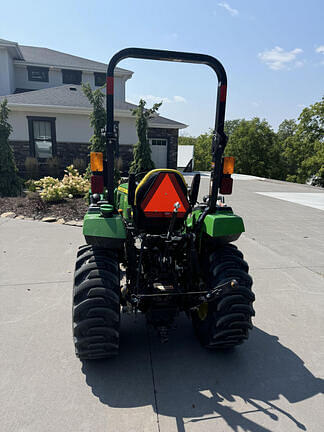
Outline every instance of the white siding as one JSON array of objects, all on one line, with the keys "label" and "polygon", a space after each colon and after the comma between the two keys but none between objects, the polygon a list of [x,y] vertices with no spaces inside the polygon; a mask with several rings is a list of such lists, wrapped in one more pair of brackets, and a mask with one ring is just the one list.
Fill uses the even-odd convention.
[{"label": "white siding", "polygon": [[45,82],[29,81],[28,78],[28,71],[26,66],[19,66],[15,65],[15,74],[16,88],[28,89],[32,89],[37,90],[46,88],[59,86],[62,85],[62,74],[61,70],[53,69],[49,69],[49,82]]},{"label": "white siding", "polygon": [[14,89],[14,81],[13,70],[12,59],[8,52],[6,48],[1,47],[0,50],[0,95],[7,95],[13,93]]},{"label": "white siding", "polygon": [[[89,123],[89,118],[87,115],[73,114],[67,114],[36,112],[11,111],[9,118],[9,122],[13,128],[13,131],[9,139],[13,141],[28,141],[29,139],[27,116],[56,117],[56,137],[58,142],[87,143],[92,135],[93,131]],[[119,118],[115,119],[119,121],[120,139],[120,145],[131,144],[135,144],[137,141],[137,137],[135,125],[135,119]]]},{"label": "white siding", "polygon": [[116,118],[116,120],[119,120],[119,141],[121,145],[134,145],[137,141],[138,140],[135,122],[135,118],[122,118],[120,119]]},{"label": "white siding", "polygon": [[[9,94],[14,92],[15,88],[30,89],[36,90],[64,85],[63,82],[62,70],[60,69],[49,68],[49,82],[28,81],[28,73],[27,66],[23,65],[15,65],[15,85],[12,90],[6,93],[1,93],[1,82],[0,85],[0,94]],[[114,83],[115,85],[115,100],[121,102],[125,101],[125,82],[124,78],[120,77],[115,77]],[[93,72],[82,72],[82,83],[90,83],[91,88],[100,88],[95,86],[95,80]],[[0,57],[0,67],[1,69],[2,61]],[[2,75],[0,72],[0,77]],[[6,73],[7,77],[9,75]]]},{"label": "white siding", "polygon": [[9,138],[9,140],[18,141],[29,141],[28,124],[26,115],[27,116],[29,114],[22,112],[13,112],[12,109],[9,115],[9,120],[8,120],[11,125],[13,129],[13,130]]}]

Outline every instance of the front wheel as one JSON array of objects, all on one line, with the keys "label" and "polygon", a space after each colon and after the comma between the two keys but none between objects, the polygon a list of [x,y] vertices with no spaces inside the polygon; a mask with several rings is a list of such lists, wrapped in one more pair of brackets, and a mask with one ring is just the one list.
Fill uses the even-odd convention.
[{"label": "front wheel", "polygon": [[113,251],[91,246],[81,246],[78,252],[75,269],[74,279],[72,316],[73,322],[73,335],[76,355],[81,359],[96,359],[115,356],[118,354],[119,342],[120,310],[120,299],[119,266],[117,256]]},{"label": "front wheel", "polygon": [[230,348],[242,343],[248,337],[250,328],[252,330],[252,318],[255,314],[252,304],[256,297],[251,290],[252,280],[248,273],[248,264],[244,261],[242,253],[233,245],[228,244],[215,250],[209,255],[208,268],[208,285],[211,290],[218,285],[234,279],[238,282],[238,288],[233,288],[233,292],[227,292],[221,296],[214,302],[202,304],[199,309],[192,312],[191,316],[194,329],[198,339],[205,348],[216,349]]}]

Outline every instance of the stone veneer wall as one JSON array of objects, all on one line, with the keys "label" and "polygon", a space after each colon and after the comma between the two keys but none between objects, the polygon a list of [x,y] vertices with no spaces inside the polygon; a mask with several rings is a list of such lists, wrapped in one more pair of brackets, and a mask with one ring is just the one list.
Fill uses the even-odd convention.
[{"label": "stone veneer wall", "polygon": [[[64,170],[68,165],[72,164],[74,159],[79,158],[84,160],[87,165],[89,161],[89,143],[62,143],[58,142],[56,145],[56,156],[60,162],[61,174],[63,175]],[[25,162],[26,158],[30,156],[30,145],[28,141],[10,141],[11,146],[12,146],[17,167],[19,171],[19,176],[25,177],[26,173],[25,166]],[[47,164],[45,160],[43,161],[39,161],[40,175],[48,175]]]},{"label": "stone veneer wall", "polygon": [[[62,171],[69,165],[73,163],[73,159],[79,158],[84,160],[88,165],[89,159],[89,143],[78,143],[56,142],[56,155],[60,161],[60,164]],[[168,151],[167,160],[168,168],[177,169],[178,129],[154,128],[148,128],[148,138],[164,138],[168,139]],[[23,178],[25,175],[25,159],[30,156],[30,146],[29,141],[11,141],[11,143],[19,173]],[[122,171],[124,175],[127,173],[131,162],[133,158],[133,145],[120,145],[119,150],[120,156],[123,162]],[[40,175],[48,175],[46,161],[40,163]]]},{"label": "stone veneer wall", "polygon": [[178,140],[178,129],[155,128],[148,128],[148,138],[164,138],[168,139],[168,145],[167,164],[167,168],[176,169],[177,167]]}]

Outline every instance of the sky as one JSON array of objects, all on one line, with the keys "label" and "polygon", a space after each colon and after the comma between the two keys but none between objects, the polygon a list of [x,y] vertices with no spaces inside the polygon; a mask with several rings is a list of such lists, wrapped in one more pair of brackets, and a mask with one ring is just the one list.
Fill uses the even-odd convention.
[{"label": "sky", "polygon": [[[33,2],[0,0],[0,38],[15,41],[20,44],[45,47],[106,63],[115,52],[128,46],[204,53],[216,57],[224,65],[228,78],[228,94],[226,112],[226,119],[264,117],[275,130],[284,119],[297,118],[303,108],[320,100],[324,94],[324,0],[199,0],[159,0],[94,0],[90,1],[58,0],[52,2],[33,0]],[[188,128],[181,130],[181,135],[196,136],[213,128],[217,80],[213,71],[206,66],[130,59],[121,62],[118,66],[133,70],[135,75],[126,83],[126,100],[136,103],[142,96],[150,107],[154,102],[163,101],[160,111],[162,115],[187,124]]]}]

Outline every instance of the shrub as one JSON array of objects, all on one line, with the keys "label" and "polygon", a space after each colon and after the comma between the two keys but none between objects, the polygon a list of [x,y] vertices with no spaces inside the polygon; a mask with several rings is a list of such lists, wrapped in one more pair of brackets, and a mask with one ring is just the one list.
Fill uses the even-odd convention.
[{"label": "shrub", "polygon": [[29,179],[34,179],[34,180],[39,178],[39,164],[38,160],[34,157],[27,157],[25,161],[26,177]]},{"label": "shrub", "polygon": [[73,160],[73,166],[80,172],[78,173],[84,174],[85,171],[87,167],[87,164],[85,160],[80,158],[76,158],[74,159]]},{"label": "shrub", "polygon": [[67,196],[65,188],[62,184],[58,178],[54,178],[49,176],[46,176],[35,182],[36,188],[40,190],[39,194],[42,200],[46,202],[60,202],[64,200]]},{"label": "shrub", "polygon": [[48,166],[48,172],[50,176],[54,177],[58,177],[60,174],[60,162],[58,157],[54,157],[47,160]]},{"label": "shrub", "polygon": [[36,192],[37,186],[35,180],[29,179],[30,180],[26,180],[24,184],[25,188],[30,192]]},{"label": "shrub", "polygon": [[58,184],[54,184],[50,185],[43,189],[40,193],[40,195],[43,201],[48,202],[56,203],[61,202],[67,197],[67,195],[65,187],[62,183],[59,182]]},{"label": "shrub", "polygon": [[9,110],[7,106],[7,99],[4,99],[0,105],[0,196],[16,196],[20,193],[21,189],[21,181],[17,174],[17,170],[12,149],[9,143],[9,137],[12,130],[11,126],[8,122]]},{"label": "shrub", "polygon": [[78,197],[83,196],[86,194],[90,187],[89,181],[79,174],[78,170],[72,165],[71,165],[66,168],[64,176],[62,180],[62,184],[65,188],[66,193],[68,197],[72,198],[73,197]]},{"label": "shrub", "polygon": [[40,190],[39,195],[43,201],[47,202],[51,202],[55,203],[60,202],[67,198],[70,198],[84,196],[90,188],[90,183],[85,177],[80,175],[77,169],[72,165],[71,165],[66,168],[64,177],[61,181],[57,178],[52,177],[48,176],[44,177],[39,180],[30,185],[36,190]]}]

